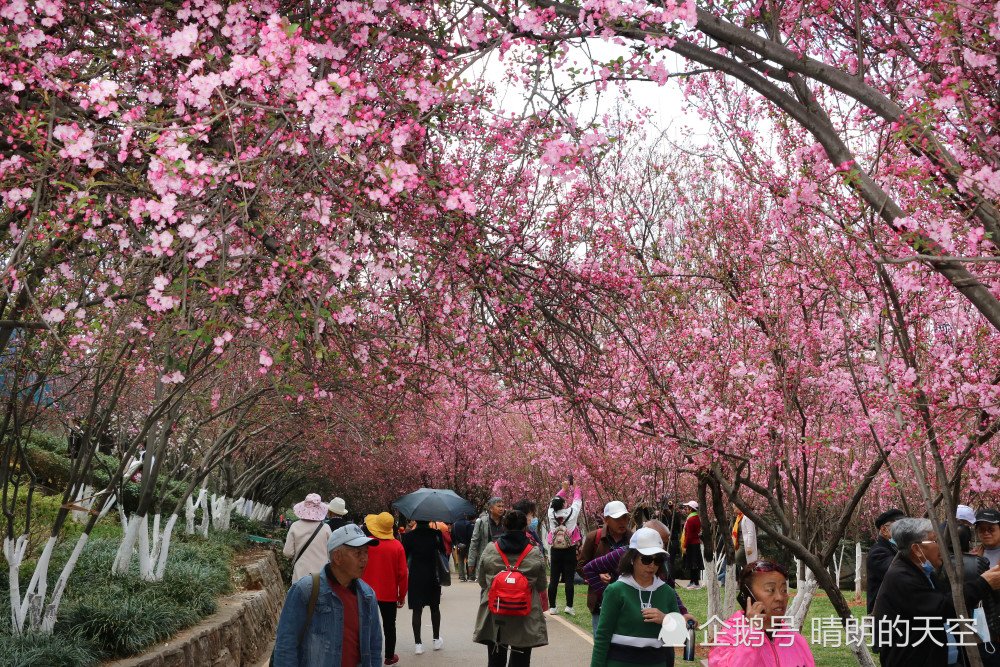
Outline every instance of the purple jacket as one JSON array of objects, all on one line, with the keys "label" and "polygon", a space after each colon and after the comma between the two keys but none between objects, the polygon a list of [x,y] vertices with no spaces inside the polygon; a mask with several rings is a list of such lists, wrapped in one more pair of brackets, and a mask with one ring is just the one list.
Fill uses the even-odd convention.
[{"label": "purple jacket", "polygon": [[[622,547],[612,551],[604,556],[595,559],[586,564],[583,569],[583,576],[593,591],[602,593],[606,586],[600,578],[600,574],[612,574],[612,580],[616,580],[619,565],[622,558],[629,547]],[[673,577],[670,557],[668,553],[666,557],[667,573],[666,584],[675,589],[679,610],[682,615],[689,613],[676,590],[675,581]]]}]

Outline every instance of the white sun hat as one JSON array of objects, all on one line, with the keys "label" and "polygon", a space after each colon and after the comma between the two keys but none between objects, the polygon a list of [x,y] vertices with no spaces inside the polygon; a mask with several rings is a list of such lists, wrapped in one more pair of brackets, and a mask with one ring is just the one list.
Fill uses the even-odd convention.
[{"label": "white sun hat", "polygon": [[663,541],[660,535],[656,530],[649,528],[640,528],[632,535],[628,548],[637,550],[640,554],[647,555],[664,554],[668,553],[663,549]]}]

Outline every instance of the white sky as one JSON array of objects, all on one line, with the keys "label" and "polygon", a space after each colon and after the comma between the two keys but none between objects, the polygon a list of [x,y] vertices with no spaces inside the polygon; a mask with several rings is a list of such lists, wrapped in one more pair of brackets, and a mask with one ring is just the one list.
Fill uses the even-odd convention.
[{"label": "white sky", "polygon": [[[629,99],[625,100],[627,114],[637,115],[637,107],[648,108],[652,113],[647,119],[657,130],[665,132],[670,140],[681,141],[684,128],[694,129],[696,141],[707,140],[707,125],[686,102],[677,79],[672,79],[664,86],[646,82],[616,83],[599,93],[592,85],[586,100],[581,100],[579,95],[575,96],[572,105],[565,110],[582,122],[599,121],[602,115],[614,112],[623,86],[630,92]],[[495,86],[499,103],[504,111],[522,114],[526,107],[526,92],[520,82],[511,80],[507,75],[506,69],[514,49],[511,49],[502,63],[496,50],[473,65],[465,74],[467,79],[484,79]],[[598,39],[587,40],[587,47],[595,59],[606,61],[626,53],[626,49]],[[673,53],[667,53],[664,57],[670,72],[683,72],[683,61]],[[587,67],[588,56],[578,47],[572,59],[581,68]],[[650,128],[649,137],[657,134]]]}]

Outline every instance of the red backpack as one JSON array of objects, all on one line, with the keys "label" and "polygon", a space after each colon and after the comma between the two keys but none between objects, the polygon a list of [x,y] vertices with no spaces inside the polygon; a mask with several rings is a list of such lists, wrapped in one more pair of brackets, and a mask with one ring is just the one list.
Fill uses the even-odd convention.
[{"label": "red backpack", "polygon": [[533,547],[529,544],[523,551],[515,564],[511,566],[505,554],[497,547],[505,565],[505,569],[496,574],[491,582],[488,594],[488,604],[490,612],[504,616],[526,616],[530,613],[531,607],[532,592],[530,582],[518,568],[527,554]]}]

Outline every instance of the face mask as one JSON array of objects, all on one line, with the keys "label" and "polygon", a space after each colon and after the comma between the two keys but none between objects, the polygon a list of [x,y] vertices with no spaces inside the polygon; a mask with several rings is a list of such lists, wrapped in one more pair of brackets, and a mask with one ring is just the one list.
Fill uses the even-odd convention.
[{"label": "face mask", "polygon": [[533,518],[529,524],[529,528],[532,530],[536,530],[538,525],[539,519],[537,518]]},{"label": "face mask", "polygon": [[921,562],[921,566],[925,573],[929,576],[934,573],[934,567],[926,557],[921,548],[921,555],[925,559]]}]

